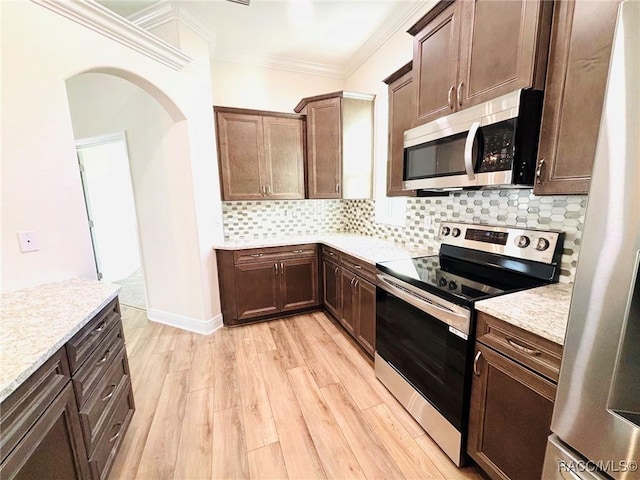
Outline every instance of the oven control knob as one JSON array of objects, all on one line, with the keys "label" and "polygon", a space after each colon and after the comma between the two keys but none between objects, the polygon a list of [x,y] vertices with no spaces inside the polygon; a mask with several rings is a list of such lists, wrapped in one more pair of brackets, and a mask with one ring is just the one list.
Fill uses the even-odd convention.
[{"label": "oven control knob", "polygon": [[442,277],[438,280],[439,287],[440,286],[445,286],[447,285],[447,281],[446,278]]},{"label": "oven control knob", "polygon": [[524,235],[521,235],[515,238],[515,245],[520,248],[526,248],[530,243],[530,238]]},{"label": "oven control knob", "polygon": [[451,290],[455,290],[457,287],[457,283],[454,281],[450,281],[448,284],[448,289]]},{"label": "oven control knob", "polygon": [[444,236],[445,236],[449,235],[450,231],[450,227],[444,226],[443,226],[441,230],[441,234]]},{"label": "oven control knob", "polygon": [[544,238],[538,238],[536,246],[536,250],[541,251],[542,251],[546,250],[549,246],[550,244],[548,240]]},{"label": "oven control knob", "polygon": [[452,233],[453,237],[459,237],[461,233],[460,229],[458,228],[453,228]]}]

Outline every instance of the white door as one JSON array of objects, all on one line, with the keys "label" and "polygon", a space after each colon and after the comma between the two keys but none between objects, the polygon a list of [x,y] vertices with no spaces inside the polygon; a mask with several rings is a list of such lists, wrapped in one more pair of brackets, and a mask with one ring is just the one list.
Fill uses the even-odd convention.
[{"label": "white door", "polygon": [[141,264],[135,208],[125,134],[119,134],[91,142],[91,138],[80,141],[77,150],[95,257],[98,277],[108,282],[113,282],[125,279],[138,270]]}]

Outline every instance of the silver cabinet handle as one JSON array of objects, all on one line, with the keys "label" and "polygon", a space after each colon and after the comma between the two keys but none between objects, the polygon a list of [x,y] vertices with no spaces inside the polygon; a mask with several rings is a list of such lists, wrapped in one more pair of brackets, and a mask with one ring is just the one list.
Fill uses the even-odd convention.
[{"label": "silver cabinet handle", "polygon": [[474,122],[471,126],[468,133],[465,144],[464,152],[464,156],[465,168],[469,180],[475,180],[474,164],[472,156],[473,150],[473,145],[478,130],[480,126],[480,122]]},{"label": "silver cabinet handle", "polygon": [[292,253],[303,253],[304,251],[304,249],[300,249],[296,250],[292,250]]},{"label": "silver cabinet handle", "polygon": [[331,256],[335,256],[335,253],[331,252],[328,252],[328,255]]},{"label": "silver cabinet handle", "polygon": [[451,85],[451,86],[448,91],[447,98],[449,108],[452,109],[454,108],[453,97],[453,93],[455,89],[455,85]]},{"label": "silver cabinet handle", "polygon": [[112,384],[108,387],[110,390],[108,394],[104,397],[102,397],[102,401],[104,402],[111,398],[114,394],[117,386],[114,382],[114,384]]},{"label": "silver cabinet handle", "polygon": [[277,261],[274,265],[275,271],[275,275],[278,275],[278,265]]},{"label": "silver cabinet handle", "polygon": [[350,283],[352,290],[355,288],[355,284],[354,283],[356,279],[355,277],[353,278],[352,279]]},{"label": "silver cabinet handle", "polygon": [[477,367],[478,362],[482,354],[481,355],[481,351],[478,351],[475,356],[474,358],[473,367],[473,371],[475,376],[480,376],[480,373]]},{"label": "silver cabinet handle", "polygon": [[362,269],[362,266],[355,264],[353,264],[354,269]]},{"label": "silver cabinet handle", "polygon": [[94,335],[98,334],[104,330],[106,325],[107,324],[103,321],[97,328],[90,332],[90,335]]},{"label": "silver cabinet handle", "polygon": [[462,106],[463,102],[462,94],[462,90],[464,83],[465,82],[460,82],[460,83],[457,88],[457,97],[458,105],[461,106]]},{"label": "silver cabinet handle", "polygon": [[542,182],[542,173],[545,162],[545,158],[541,158],[538,164],[535,175],[537,184],[541,184]]},{"label": "silver cabinet handle", "polygon": [[284,266],[282,262],[280,262],[280,275],[283,276],[284,274]]},{"label": "silver cabinet handle", "polygon": [[117,422],[111,427],[118,427],[118,430],[116,434],[109,439],[109,441],[110,443],[114,441],[119,437],[121,432],[122,422]]},{"label": "silver cabinet handle", "polygon": [[339,193],[340,189],[340,187],[339,183],[336,183],[335,188],[335,192],[338,193]]},{"label": "silver cabinet handle", "polygon": [[262,196],[265,196],[266,194],[266,189],[265,185],[261,185],[260,189]]},{"label": "silver cabinet handle", "polygon": [[106,362],[110,355],[110,350],[106,350],[106,351],[102,359],[101,359],[94,365],[97,367],[102,365]]},{"label": "silver cabinet handle", "polygon": [[270,184],[267,184],[265,188],[267,197],[272,195],[272,191],[271,186]]},{"label": "silver cabinet handle", "polygon": [[258,254],[250,254],[251,257],[261,257],[265,254],[261,253],[256,253]]},{"label": "silver cabinet handle", "polygon": [[534,356],[538,356],[542,354],[539,350],[528,348],[522,345],[521,345],[512,339],[507,337],[506,339],[509,344],[510,345],[515,348],[529,355]]}]

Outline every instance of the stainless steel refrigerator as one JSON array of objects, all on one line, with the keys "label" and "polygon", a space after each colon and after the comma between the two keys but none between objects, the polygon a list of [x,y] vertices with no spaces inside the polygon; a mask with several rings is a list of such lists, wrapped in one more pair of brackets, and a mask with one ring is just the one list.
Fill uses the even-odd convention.
[{"label": "stainless steel refrigerator", "polygon": [[640,4],[639,0],[626,0],[619,8],[604,105],[588,202],[580,256],[578,263],[557,393],[542,479],[640,479],[640,327]]}]

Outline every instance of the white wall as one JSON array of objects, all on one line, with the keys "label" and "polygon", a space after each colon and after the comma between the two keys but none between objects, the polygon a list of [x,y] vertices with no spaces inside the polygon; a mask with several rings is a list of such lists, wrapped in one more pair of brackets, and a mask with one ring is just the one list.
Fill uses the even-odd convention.
[{"label": "white wall", "polygon": [[[167,148],[181,161],[155,169],[155,175],[170,180],[176,173],[183,182],[171,195],[173,214],[170,221],[177,221],[171,241],[156,246],[167,257],[179,257],[180,270],[165,269],[162,280],[166,297],[159,313],[164,321],[181,321],[191,328],[205,330],[219,317],[220,309],[212,244],[223,235],[211,104],[211,70],[206,42],[195,34],[184,32],[184,49],[195,60],[179,71],[175,71],[122,45],[31,2],[0,2],[2,63],[2,291],[8,291],[32,285],[76,276],[93,277],[95,273],[77,164],[65,80],[88,70],[116,73],[142,86],[166,107],[174,125],[163,139],[149,138]],[[41,250],[28,254],[20,254],[15,233],[32,229],[39,233]]]},{"label": "white wall", "polygon": [[360,91],[375,94],[374,126],[374,196],[377,198],[386,196],[386,163],[388,155],[388,87],[383,80],[411,60],[413,55],[413,37],[405,32],[436,4],[437,0],[432,0],[425,3],[424,8],[417,12],[370,57],[356,70],[345,79],[345,89],[351,91]]},{"label": "white wall", "polygon": [[344,90],[344,79],[302,73],[223,61],[212,61],[213,105],[285,112],[291,112],[302,98]]}]

